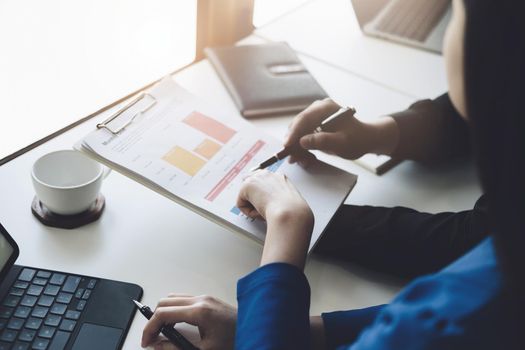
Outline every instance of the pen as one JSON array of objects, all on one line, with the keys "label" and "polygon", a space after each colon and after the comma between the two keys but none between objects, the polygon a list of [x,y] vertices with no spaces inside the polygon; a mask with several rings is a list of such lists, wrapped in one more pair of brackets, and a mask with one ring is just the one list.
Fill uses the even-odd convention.
[{"label": "pen", "polygon": [[[179,347],[183,350],[200,350],[190,342],[180,333],[176,329],[171,326],[163,326],[161,329],[161,333],[175,345]],[[149,320],[153,316],[153,312],[149,307],[142,304],[135,300],[133,300],[138,309],[141,313],[143,315]]]},{"label": "pen", "polygon": [[[356,112],[355,108],[351,107],[341,107],[338,111],[331,115],[322,122],[318,127],[313,130],[313,133],[317,133],[325,131],[332,131],[329,129],[336,124],[340,118],[343,118],[350,114],[352,117]],[[264,169],[289,155],[300,146],[299,145],[295,145],[290,147],[286,147],[271,157],[259,164],[258,166],[251,169],[252,172],[260,169]]]}]

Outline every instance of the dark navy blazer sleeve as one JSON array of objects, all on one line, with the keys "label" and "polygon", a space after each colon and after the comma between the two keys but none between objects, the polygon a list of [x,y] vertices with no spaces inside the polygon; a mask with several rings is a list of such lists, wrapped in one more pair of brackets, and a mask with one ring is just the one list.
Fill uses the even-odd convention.
[{"label": "dark navy blazer sleeve", "polygon": [[391,208],[366,206],[343,205],[336,214],[315,248],[316,253],[343,260],[355,262],[379,271],[410,278],[438,271],[465,254],[488,236],[488,202],[483,195],[476,203],[473,209],[456,213],[446,212],[435,214],[419,212],[410,208],[398,207]]},{"label": "dark navy blazer sleeve", "polygon": [[391,156],[401,159],[409,159],[429,163],[448,161],[453,158],[464,157],[470,153],[470,137],[467,124],[454,108],[448,94],[444,94],[433,100],[422,100],[415,103],[406,110],[391,115],[395,120],[399,129],[399,144]]},{"label": "dark navy blazer sleeve", "polygon": [[302,271],[292,265],[281,263],[264,265],[239,281],[237,286],[238,314],[235,349],[310,349],[310,327],[309,318],[310,290],[308,282]]}]

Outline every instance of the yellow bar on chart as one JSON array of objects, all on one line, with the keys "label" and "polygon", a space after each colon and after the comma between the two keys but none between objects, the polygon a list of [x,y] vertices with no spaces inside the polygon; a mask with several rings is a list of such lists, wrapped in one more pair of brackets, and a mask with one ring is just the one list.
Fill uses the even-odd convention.
[{"label": "yellow bar on chart", "polygon": [[162,159],[181,170],[182,171],[191,176],[195,176],[198,172],[206,163],[206,161],[200,158],[189,151],[182,148],[178,146],[173,147]]},{"label": "yellow bar on chart", "polygon": [[221,148],[221,145],[209,139],[206,139],[202,142],[194,149],[195,153],[196,153],[202,156],[207,159],[211,159]]}]

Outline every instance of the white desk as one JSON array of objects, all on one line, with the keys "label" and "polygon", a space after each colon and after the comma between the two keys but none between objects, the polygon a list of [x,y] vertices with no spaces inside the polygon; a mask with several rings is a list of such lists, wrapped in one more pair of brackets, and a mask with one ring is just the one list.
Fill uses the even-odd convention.
[{"label": "white desk", "polygon": [[382,40],[364,36],[360,28],[351,5],[351,0],[312,0],[297,10],[257,30],[256,34],[275,41],[281,40],[290,43],[294,49],[317,58],[348,71],[355,75],[363,77],[413,98],[425,98],[434,97],[447,91],[446,79],[442,57],[436,54],[402,46]]},{"label": "white desk", "polygon": [[[31,165],[41,155],[54,150],[68,148],[92,129],[97,121],[104,119],[103,115],[58,137],[1,167],[0,172],[0,221],[18,242],[21,252],[18,264],[35,266],[134,282],[145,288],[144,302],[153,305],[169,292],[213,295],[235,305],[236,280],[257,267],[262,249],[260,245],[241,236],[229,232],[117,173],[111,174],[105,182],[102,190],[107,200],[106,210],[99,222],[71,231],[48,228],[42,225],[31,215],[30,204],[34,194],[29,175]],[[472,206],[479,193],[472,167],[466,166],[433,171],[407,161],[381,177],[376,176],[347,161],[324,157],[333,163],[359,175],[358,185],[348,198],[348,204],[405,205],[428,211],[467,209]],[[335,309],[347,309],[387,302],[401,286],[400,282],[365,270],[359,267],[313,256],[307,264],[306,273],[312,287],[312,314]],[[375,115],[403,108],[414,99],[403,92],[393,91],[346,70],[335,68],[320,61],[302,56],[305,63],[319,81],[332,96],[341,102],[355,104],[363,115]],[[209,100],[223,110],[238,115],[236,108],[208,62],[203,61],[176,75],[175,79],[189,90]],[[281,138],[290,119],[282,117],[257,121],[257,126]],[[124,349],[137,349],[145,319],[137,315],[124,345]],[[391,46],[385,44],[383,55],[389,55]],[[141,255],[144,250],[152,252],[148,258]]]}]

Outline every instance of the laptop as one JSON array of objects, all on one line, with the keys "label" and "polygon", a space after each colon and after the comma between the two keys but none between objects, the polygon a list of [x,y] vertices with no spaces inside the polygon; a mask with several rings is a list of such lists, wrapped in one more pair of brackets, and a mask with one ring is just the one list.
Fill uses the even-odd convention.
[{"label": "laptop", "polygon": [[351,0],[360,26],[365,34],[441,54],[445,30],[452,14],[451,0]]},{"label": "laptop", "polygon": [[143,291],[138,285],[71,273],[14,265],[19,253],[19,249],[16,243],[0,223],[0,350],[58,350],[63,349],[86,350],[112,350],[121,348],[135,312],[135,307],[131,300],[141,298]]}]

